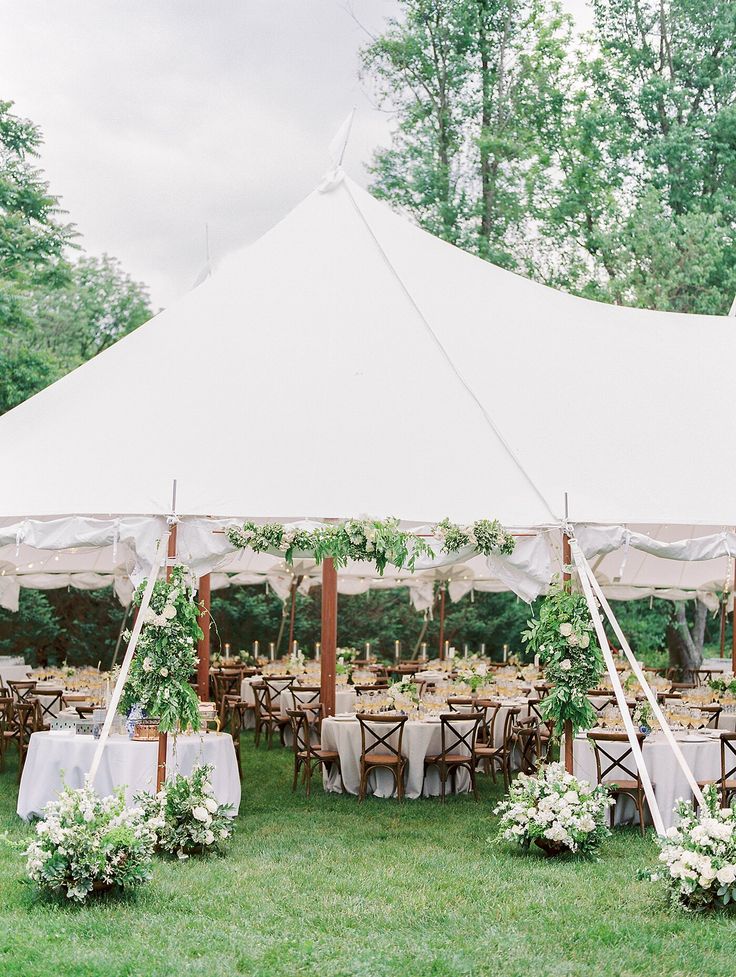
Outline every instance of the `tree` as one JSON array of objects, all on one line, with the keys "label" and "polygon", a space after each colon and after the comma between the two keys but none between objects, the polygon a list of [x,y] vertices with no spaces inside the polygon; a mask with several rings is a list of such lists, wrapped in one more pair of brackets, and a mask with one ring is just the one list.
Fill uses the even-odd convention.
[{"label": "tree", "polygon": [[558,5],[540,0],[401,0],[402,18],[389,20],[386,30],[362,51],[363,74],[374,84],[379,103],[393,113],[396,122],[390,147],[376,152],[372,169],[375,193],[412,215],[421,226],[436,235],[507,267],[518,265],[529,214],[528,201],[550,165],[550,145],[555,143],[562,120],[565,50],[571,22],[560,13]]}]

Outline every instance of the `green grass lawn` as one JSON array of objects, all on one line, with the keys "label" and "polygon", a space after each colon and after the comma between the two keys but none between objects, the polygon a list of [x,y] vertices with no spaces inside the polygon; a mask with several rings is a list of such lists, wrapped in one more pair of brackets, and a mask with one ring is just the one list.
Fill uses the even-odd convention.
[{"label": "green grass lawn", "polygon": [[[245,736],[244,796],[235,839],[227,857],[181,862],[157,861],[153,882],[131,898],[108,897],[86,908],[42,900],[23,879],[23,860],[15,849],[0,844],[0,976],[5,977],[169,977],[173,975],[280,977],[353,977],[398,977],[474,975],[616,977],[647,975],[732,977],[736,971],[736,918],[691,918],[671,910],[660,890],[636,879],[636,871],[656,859],[654,845],[631,830],[619,830],[604,847],[600,862],[559,861],[493,844],[497,824],[490,811],[499,792],[483,778],[480,804],[469,798],[404,802],[369,800],[359,806],[354,797],[324,796],[319,789],[309,802],[290,791],[291,756],[286,750],[254,750],[251,736]],[[19,842],[31,833],[15,815],[16,779],[12,759],[0,780],[0,832]]]}]

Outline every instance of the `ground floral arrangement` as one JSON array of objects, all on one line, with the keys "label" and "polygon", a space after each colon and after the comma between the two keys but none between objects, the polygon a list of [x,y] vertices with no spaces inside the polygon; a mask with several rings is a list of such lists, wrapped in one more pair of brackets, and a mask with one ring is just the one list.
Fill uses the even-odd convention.
[{"label": "ground floral arrangement", "polygon": [[157,821],[145,815],[141,807],[126,808],[123,788],[119,788],[114,794],[100,799],[89,783],[80,789],[64,788],[59,798],[46,806],[43,819],[36,824],[36,838],[26,850],[28,876],[44,892],[58,894],[79,903],[85,902],[91,894],[114,889],[131,890],[147,882],[152,875],[152,858],[156,844]]},{"label": "ground floral arrangement", "polygon": [[561,736],[565,721],[571,721],[574,732],[594,726],[596,721],[595,712],[587,696],[588,689],[597,688],[604,670],[602,654],[593,636],[594,628],[585,596],[557,586],[542,601],[538,616],[529,621],[527,630],[522,634],[522,639],[539,658],[545,672],[545,679],[551,686],[550,693],[541,701],[540,712],[544,720],[554,720],[556,734]]},{"label": "ground floral arrangement", "polygon": [[[276,551],[283,554],[286,563],[292,563],[296,552],[310,553],[318,563],[331,557],[337,567],[345,567],[350,559],[374,563],[381,575],[389,564],[399,569],[413,570],[417,559],[423,556],[435,558],[434,551],[424,538],[399,528],[399,520],[391,518],[384,520],[354,519],[309,530],[287,529],[282,523],[257,524],[248,520],[242,527],[229,527],[226,531],[229,541],[238,548],[249,548],[256,552]],[[512,553],[515,545],[514,537],[496,520],[479,520],[468,526],[462,527],[444,519],[431,530],[446,554],[471,546],[484,555]]]},{"label": "ground floral arrangement", "polygon": [[233,825],[230,806],[217,804],[211,779],[213,767],[209,765],[201,765],[194,768],[190,776],[178,774],[166,780],[156,795],[145,793],[137,794],[136,801],[152,824],[156,824],[156,846],[160,850],[183,859],[193,854],[201,854],[220,850],[232,835]]},{"label": "ground floral arrangement", "polygon": [[678,826],[669,828],[665,836],[655,839],[660,848],[659,868],[641,874],[653,882],[663,882],[674,905],[691,912],[699,912],[732,906],[736,903],[736,812],[731,808],[721,808],[716,785],[711,785],[704,790],[705,806],[696,814],[689,802],[679,801],[676,809],[680,819]]},{"label": "ground floral arrangement", "polygon": [[[189,571],[185,566],[178,565],[172,568],[170,579],[156,582],[120,702],[120,711],[126,715],[137,705],[148,715],[157,719],[162,732],[190,728],[196,731],[200,724],[197,694],[188,682],[197,665],[197,641],[203,636],[199,624],[199,606],[195,601]],[[145,587],[145,580],[135,591],[134,604],[140,605]]]},{"label": "ground floral arrangement", "polygon": [[561,763],[551,763],[532,776],[521,774],[511,786],[507,797],[497,805],[495,811],[500,817],[501,838],[516,842],[527,850],[532,842],[549,854],[575,853],[585,855],[592,855],[610,832],[606,825],[607,810],[612,802],[605,786],[594,786],[567,773]]}]

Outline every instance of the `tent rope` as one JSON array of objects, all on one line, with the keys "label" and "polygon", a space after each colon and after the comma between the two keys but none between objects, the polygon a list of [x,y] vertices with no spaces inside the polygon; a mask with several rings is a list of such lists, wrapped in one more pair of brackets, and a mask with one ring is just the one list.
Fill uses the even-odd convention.
[{"label": "tent rope", "polygon": [[353,194],[348,181],[343,179],[338,186],[344,187],[356,211],[379,251],[384,261],[399,285],[405,296],[415,311],[448,365],[456,377],[478,408],[487,424],[532,490],[547,510],[554,521],[558,523],[560,519],[506,440],[472,388],[455,364],[406,284],[393,264]]}]

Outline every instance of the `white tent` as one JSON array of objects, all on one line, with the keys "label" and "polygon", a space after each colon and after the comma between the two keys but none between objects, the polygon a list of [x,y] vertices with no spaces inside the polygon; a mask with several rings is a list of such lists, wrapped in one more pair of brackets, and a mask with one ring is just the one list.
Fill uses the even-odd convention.
[{"label": "white tent", "polygon": [[[179,547],[200,573],[216,568],[232,547],[213,530],[242,517],[293,519],[392,514],[415,524],[447,516],[462,521],[493,515],[512,528],[560,526],[567,491],[571,522],[603,524],[589,555],[611,547],[628,526],[667,522],[681,540],[720,527],[707,553],[716,558],[736,552],[736,535],[720,531],[736,523],[728,453],[723,451],[723,422],[731,409],[727,385],[696,364],[693,351],[731,363],[736,348],[733,321],[725,317],[689,316],[609,306],[569,296],[499,269],[417,229],[338,173],[256,243],[227,259],[211,278],[131,335],[0,419],[0,466],[9,476],[0,483],[0,544],[26,543],[40,549],[126,544],[135,556],[137,576],[149,562],[171,506],[171,479],[178,479]],[[702,557],[702,545],[687,544],[677,558]]]}]

